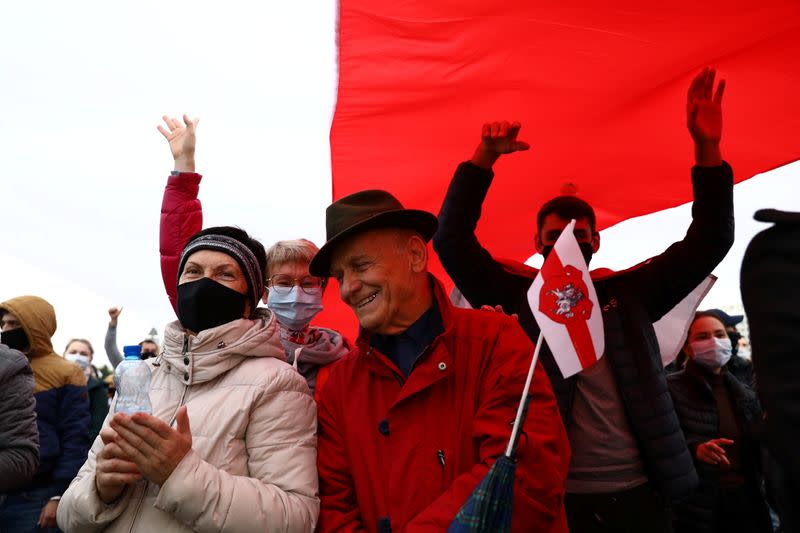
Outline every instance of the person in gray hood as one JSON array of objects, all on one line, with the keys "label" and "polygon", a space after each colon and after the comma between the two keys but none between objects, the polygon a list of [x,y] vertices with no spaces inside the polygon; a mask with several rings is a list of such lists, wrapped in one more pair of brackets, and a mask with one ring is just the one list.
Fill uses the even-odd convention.
[{"label": "person in gray hood", "polygon": [[34,381],[30,364],[23,354],[0,343],[0,388],[3,392],[0,401],[0,501],[3,497],[1,494],[19,489],[32,479],[39,464],[39,438],[35,414]]}]

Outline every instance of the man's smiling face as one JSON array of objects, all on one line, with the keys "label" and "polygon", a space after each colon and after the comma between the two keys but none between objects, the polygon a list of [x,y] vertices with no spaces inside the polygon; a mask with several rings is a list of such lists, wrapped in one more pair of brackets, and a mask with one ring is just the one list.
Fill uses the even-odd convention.
[{"label": "man's smiling face", "polygon": [[339,282],[341,299],[353,309],[362,327],[369,331],[384,334],[396,334],[405,330],[417,318],[414,313],[418,306],[414,304],[419,297],[418,284],[419,267],[411,248],[413,239],[422,240],[403,230],[377,229],[361,233],[347,239],[336,247],[332,255],[330,272]]}]

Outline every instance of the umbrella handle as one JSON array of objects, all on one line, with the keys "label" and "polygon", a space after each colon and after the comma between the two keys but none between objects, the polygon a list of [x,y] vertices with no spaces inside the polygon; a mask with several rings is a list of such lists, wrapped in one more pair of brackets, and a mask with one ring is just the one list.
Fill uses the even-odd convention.
[{"label": "umbrella handle", "polygon": [[530,367],[527,375],[527,379],[525,384],[510,438],[505,454],[507,457],[511,458],[515,455],[518,442],[520,435],[520,429],[526,418],[529,404],[531,399],[530,390],[533,375],[539,356],[540,351],[543,343],[543,334],[540,330]]}]

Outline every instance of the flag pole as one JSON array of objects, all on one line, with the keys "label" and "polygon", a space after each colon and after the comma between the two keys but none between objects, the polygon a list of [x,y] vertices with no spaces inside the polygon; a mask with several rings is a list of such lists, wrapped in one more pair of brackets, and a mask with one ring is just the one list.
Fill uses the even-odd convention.
[{"label": "flag pole", "polygon": [[534,371],[538,360],[540,351],[543,343],[543,334],[540,330],[525,384],[512,431],[510,440],[505,453],[506,456],[511,458],[515,454],[520,434],[520,428],[527,415],[527,411],[530,401],[530,388]]}]

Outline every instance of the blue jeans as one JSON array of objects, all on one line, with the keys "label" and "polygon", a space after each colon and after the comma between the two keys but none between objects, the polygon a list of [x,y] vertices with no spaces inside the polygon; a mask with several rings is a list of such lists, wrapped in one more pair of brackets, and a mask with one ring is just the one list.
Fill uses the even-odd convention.
[{"label": "blue jeans", "polygon": [[57,533],[61,531],[57,528],[41,529],[37,525],[42,509],[48,502],[52,490],[46,487],[6,494],[0,502],[0,533]]}]

